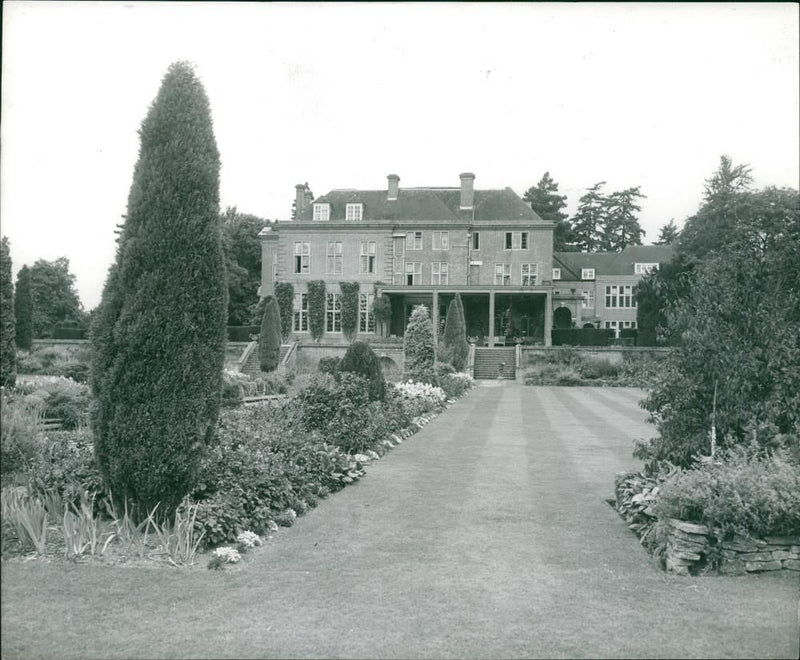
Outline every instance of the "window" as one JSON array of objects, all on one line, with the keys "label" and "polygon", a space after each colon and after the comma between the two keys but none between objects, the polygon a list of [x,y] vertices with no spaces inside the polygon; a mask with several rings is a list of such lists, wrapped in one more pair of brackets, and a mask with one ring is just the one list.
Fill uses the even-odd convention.
[{"label": "window", "polygon": [[595,293],[593,289],[589,290],[583,290],[582,293],[583,298],[582,303],[582,308],[595,308]]},{"label": "window", "polygon": [[328,221],[330,218],[330,204],[324,203],[318,203],[313,205],[313,221]]},{"label": "window", "polygon": [[375,274],[376,257],[376,241],[360,241],[360,274]]},{"label": "window", "polygon": [[343,258],[342,241],[327,241],[327,264],[326,273],[334,275],[343,273]]},{"label": "window", "polygon": [[310,242],[294,242],[294,273],[304,274],[308,274],[310,270]]},{"label": "window", "polygon": [[362,220],[363,212],[363,204],[359,203],[347,203],[346,206],[346,210],[345,221],[358,221]]},{"label": "window", "polygon": [[359,294],[359,332],[375,332],[375,320],[372,311],[372,305],[374,301],[374,294]]},{"label": "window", "polygon": [[406,237],[406,250],[422,250],[422,234],[421,230],[416,232],[407,232]]},{"label": "window", "polygon": [[435,284],[448,285],[448,262],[433,262],[431,265],[431,284]]},{"label": "window", "polygon": [[432,231],[433,236],[432,249],[435,250],[449,250],[449,231]]},{"label": "window", "polygon": [[581,268],[581,280],[595,280],[595,268]]},{"label": "window", "polygon": [[473,232],[471,235],[471,245],[473,251],[480,251],[480,232]]},{"label": "window", "polygon": [[523,263],[521,266],[521,284],[524,286],[535,286],[538,282],[538,264],[531,264]]},{"label": "window", "polygon": [[511,264],[495,263],[495,277],[494,281],[495,285],[511,285]]},{"label": "window", "polygon": [[635,274],[645,274],[653,270],[658,270],[660,264],[656,263],[635,263]]},{"label": "window", "polygon": [[308,299],[306,293],[294,295],[293,322],[293,332],[308,332]]},{"label": "window", "polygon": [[636,321],[622,321],[622,327],[625,328],[630,328],[635,329],[636,327]]},{"label": "window", "polygon": [[552,271],[552,279],[555,280],[560,280],[561,278],[561,269],[559,268],[553,268]]},{"label": "window", "polygon": [[607,285],[605,288],[605,308],[624,308],[631,309],[636,307],[636,302],[633,296],[632,289],[632,285]]},{"label": "window", "polygon": [[528,231],[523,232],[505,232],[505,249],[509,250],[528,249]]},{"label": "window", "polygon": [[334,293],[326,293],[326,331],[331,332],[341,332],[341,299],[340,294]]},{"label": "window", "polygon": [[413,285],[418,285],[421,283],[422,267],[421,262],[407,262],[405,266],[406,280],[406,285],[412,286]]}]

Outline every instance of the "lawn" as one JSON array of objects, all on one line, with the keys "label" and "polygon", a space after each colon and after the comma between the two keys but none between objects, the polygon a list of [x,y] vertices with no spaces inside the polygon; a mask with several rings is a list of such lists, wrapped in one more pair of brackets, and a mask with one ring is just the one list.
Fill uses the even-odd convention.
[{"label": "lawn", "polygon": [[2,658],[211,657],[798,657],[797,615],[798,575],[786,573],[732,578],[683,578],[659,572],[605,499],[611,496],[614,472],[638,467],[630,455],[631,439],[651,432],[635,402],[642,392],[630,389],[521,387],[509,382],[497,387],[479,387],[376,464],[370,465],[366,478],[331,498],[247,556],[246,563],[222,571],[131,568],[16,561],[2,563]]}]

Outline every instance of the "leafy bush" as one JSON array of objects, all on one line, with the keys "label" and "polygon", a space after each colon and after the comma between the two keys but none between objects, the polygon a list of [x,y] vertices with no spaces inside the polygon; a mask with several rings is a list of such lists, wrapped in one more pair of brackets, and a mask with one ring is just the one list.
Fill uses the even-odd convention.
[{"label": "leafy bush", "polygon": [[319,360],[318,367],[319,371],[323,373],[334,374],[338,372],[340,367],[341,358],[337,357],[324,357]]},{"label": "leafy bush", "polygon": [[460,397],[474,386],[474,381],[469,374],[459,372],[459,373],[444,374],[439,376],[439,385],[446,395],[448,399],[455,399]]},{"label": "leafy bush", "polygon": [[586,379],[616,379],[619,373],[619,366],[611,363],[608,360],[589,358],[583,360],[579,367],[580,375]]},{"label": "leafy bush", "polygon": [[258,335],[260,331],[260,325],[245,325],[243,326],[227,326],[227,337],[229,342],[249,342],[252,340],[252,336]]},{"label": "leafy bush", "polygon": [[554,364],[542,363],[526,370],[524,376],[524,384],[529,385],[568,386],[580,385],[584,383],[580,374],[575,368],[561,364]]},{"label": "leafy bush", "polygon": [[89,389],[87,385],[59,376],[39,376],[21,385],[17,390],[22,393],[26,393],[39,400],[43,403],[42,413],[45,418],[52,419],[58,419],[64,429],[75,429],[86,421],[89,409]]},{"label": "leafy bush", "polygon": [[404,378],[411,381],[423,383],[436,384],[436,378],[434,370],[435,356],[435,350],[432,325],[427,308],[422,305],[417,305],[413,310],[404,337]]},{"label": "leafy bush", "polygon": [[757,445],[732,448],[717,455],[714,462],[696,464],[694,468],[677,472],[662,484],[653,510],[660,519],[672,518],[704,524],[725,534],[734,532],[759,537],[774,535],[800,535],[800,465],[790,460],[787,452],[766,453]]},{"label": "leafy bush", "polygon": [[43,415],[44,404],[42,400],[17,394],[9,394],[3,391],[0,409],[0,468],[5,482],[8,475],[29,470],[36,461],[40,450],[40,444],[38,435]]},{"label": "leafy bush", "polygon": [[408,415],[412,418],[435,410],[444,404],[447,398],[446,394],[442,388],[425,383],[409,381],[393,384],[394,391],[399,395],[402,404],[405,408]]},{"label": "leafy bush", "polygon": [[610,345],[615,335],[614,329],[598,328],[561,328],[552,330],[552,342],[553,346],[568,345],[591,346],[606,346]]},{"label": "leafy bush", "polygon": [[383,400],[385,387],[382,365],[379,358],[368,344],[363,342],[354,342],[348,348],[344,357],[338,365],[339,373],[348,372],[360,375],[368,382],[368,394],[371,401]]}]

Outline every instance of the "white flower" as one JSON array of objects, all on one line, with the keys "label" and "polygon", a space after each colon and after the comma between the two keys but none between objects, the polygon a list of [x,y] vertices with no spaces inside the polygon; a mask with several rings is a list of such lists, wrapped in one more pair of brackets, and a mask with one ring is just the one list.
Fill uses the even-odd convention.
[{"label": "white flower", "polygon": [[236,563],[241,560],[241,556],[237,550],[233,548],[229,547],[220,547],[214,551],[213,555],[222,559],[227,563]]},{"label": "white flower", "polygon": [[261,539],[258,535],[251,531],[242,531],[237,537],[237,542],[243,545],[248,548],[262,545]]}]

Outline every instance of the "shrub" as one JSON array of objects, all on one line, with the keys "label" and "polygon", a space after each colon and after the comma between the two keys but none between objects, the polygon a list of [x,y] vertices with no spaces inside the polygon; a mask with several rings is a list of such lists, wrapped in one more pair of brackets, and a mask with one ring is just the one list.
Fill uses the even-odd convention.
[{"label": "shrub", "polygon": [[379,296],[375,296],[372,307],[372,313],[377,323],[381,328],[384,335],[389,333],[385,330],[390,326],[392,315],[391,301],[384,293]]},{"label": "shrub", "polygon": [[358,282],[340,282],[341,296],[341,322],[342,332],[347,341],[352,342],[357,334],[358,330],[359,310],[359,294],[360,286]]},{"label": "shrub", "polygon": [[318,367],[319,371],[323,373],[334,374],[338,372],[340,367],[341,358],[337,357],[324,357],[319,360]]},{"label": "shrub", "polygon": [[309,331],[313,340],[317,341],[321,338],[325,331],[326,309],[327,298],[326,297],[326,286],[324,280],[315,280],[309,282],[307,286],[308,316],[308,321]]},{"label": "shrub", "polygon": [[455,369],[459,371],[465,368],[469,353],[469,345],[466,340],[466,327],[463,308],[460,296],[457,292],[448,307],[442,342],[444,355],[441,359],[452,364]]},{"label": "shrub", "polygon": [[568,345],[593,346],[607,346],[611,344],[615,335],[614,329],[600,328],[561,328],[552,330],[552,342],[553,346]]},{"label": "shrub", "polygon": [[447,398],[445,392],[439,387],[424,383],[408,381],[401,383],[397,383],[393,386],[395,391],[399,396],[401,401],[410,417],[415,417],[433,411],[444,404]]},{"label": "shrub", "polygon": [[439,385],[444,391],[448,399],[455,399],[460,397],[474,386],[474,381],[470,375],[460,372],[458,373],[445,374],[439,376]]},{"label": "shrub", "polygon": [[615,379],[619,373],[619,367],[606,360],[601,359],[587,358],[580,364],[579,371],[581,376],[586,379]]},{"label": "shrub", "polygon": [[93,418],[97,459],[109,487],[121,498],[137,503],[140,511],[150,511],[160,502],[160,511],[172,512],[192,488],[204,450],[213,437],[219,412],[225,351],[228,296],[219,217],[219,152],[215,142],[208,97],[191,65],[181,62],[171,65],[139,131],[141,144],[132,182],[125,223],[92,327],[93,360],[91,381],[97,404]]},{"label": "shrub", "polygon": [[[227,336],[229,342],[250,342],[252,336],[260,334],[260,326],[256,325],[244,325],[242,326],[227,326]],[[263,311],[261,316],[263,319]]]},{"label": "shrub", "polygon": [[15,334],[14,301],[14,295],[11,275],[12,269],[8,239],[4,236],[0,242],[0,321],[1,325],[0,330],[0,386],[7,387],[13,387],[16,380],[16,357]]},{"label": "shrub", "polygon": [[403,346],[404,354],[404,378],[412,381],[433,384],[437,383],[434,370],[435,356],[435,350],[432,325],[427,308],[422,305],[417,305],[413,310],[405,333]]},{"label": "shrub", "polygon": [[278,304],[281,323],[281,337],[284,342],[288,340],[292,332],[293,319],[294,289],[292,282],[276,282],[274,286],[274,294]]},{"label": "shrub", "polygon": [[259,339],[259,362],[261,370],[265,372],[271,372],[277,367],[280,359],[281,337],[281,324],[280,313],[277,301],[274,297],[269,296],[265,303]]},{"label": "shrub", "polygon": [[44,404],[41,400],[16,394],[9,394],[3,391],[0,409],[0,468],[4,477],[29,470],[36,461],[40,450],[38,433],[43,415]]},{"label": "shrub", "polygon": [[526,385],[570,386],[581,385],[583,381],[579,372],[573,367],[562,364],[554,364],[542,363],[526,370],[524,377],[524,381]]},{"label": "shrub", "polygon": [[383,400],[385,386],[381,361],[369,345],[363,342],[355,342],[348,347],[344,357],[338,365],[340,372],[350,372],[362,376],[369,384],[368,394],[370,401]]},{"label": "shrub", "polygon": [[755,445],[733,448],[717,455],[714,462],[702,464],[688,470],[680,471],[662,484],[654,510],[661,519],[672,518],[706,524],[713,529],[718,529],[725,535],[733,532],[761,537],[775,535],[800,535],[800,466],[790,461],[787,452],[780,451],[770,455]]}]

